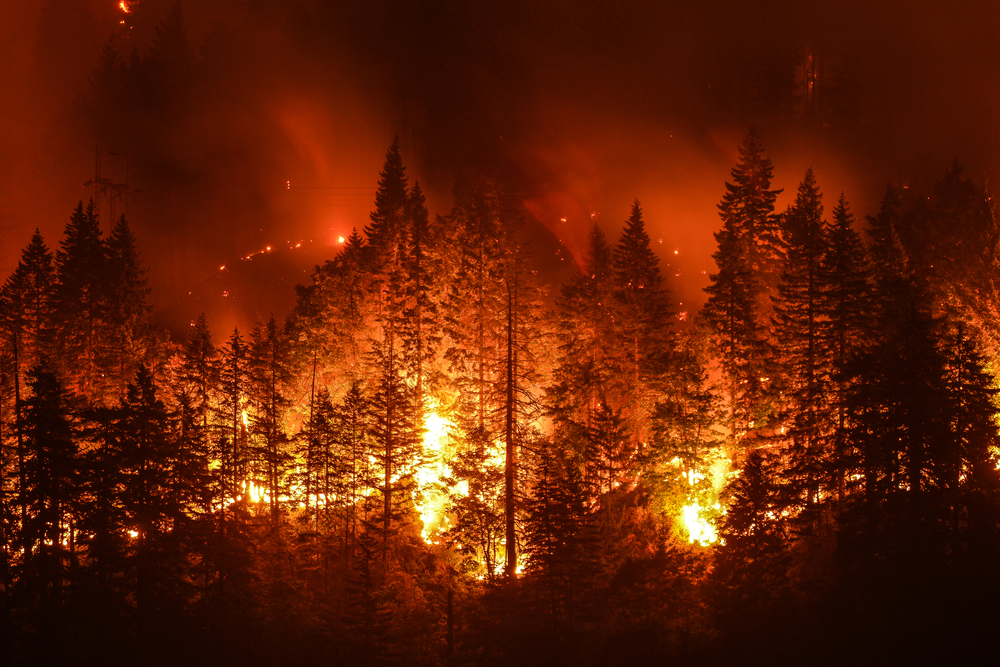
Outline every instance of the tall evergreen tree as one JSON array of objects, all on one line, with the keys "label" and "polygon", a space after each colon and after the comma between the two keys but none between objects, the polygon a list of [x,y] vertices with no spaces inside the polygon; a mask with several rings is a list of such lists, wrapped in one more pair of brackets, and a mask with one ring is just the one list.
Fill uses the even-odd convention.
[{"label": "tall evergreen tree", "polygon": [[812,171],[808,169],[798,189],[796,200],[783,217],[783,235],[786,251],[781,279],[774,302],[774,330],[780,352],[785,402],[784,408],[787,438],[791,446],[792,473],[807,505],[816,502],[818,498],[821,471],[831,431],[828,397],[829,366],[822,349],[822,335],[825,319],[822,307],[826,286],[825,275],[820,265],[827,252],[827,241],[820,193]]},{"label": "tall evergreen tree", "polygon": [[851,381],[851,362],[868,344],[871,330],[872,298],[872,279],[868,255],[859,235],[853,228],[854,218],[845,197],[842,193],[826,230],[828,245],[822,264],[826,286],[822,299],[822,311],[826,320],[822,328],[822,342],[823,354],[829,365],[829,380],[832,391],[831,405],[834,429],[832,483],[836,488],[839,502],[843,502],[845,487],[844,471],[841,460],[845,452],[849,413],[847,402]]},{"label": "tall evergreen tree", "polygon": [[179,466],[177,443],[173,440],[167,410],[163,402],[159,399],[152,375],[144,366],[140,366],[133,382],[129,383],[121,407],[120,445],[121,451],[123,507],[129,522],[132,539],[129,574],[140,638],[147,637],[158,627],[170,626],[182,612],[186,597],[186,555],[181,537],[185,532],[188,513],[192,508],[186,501],[185,481],[178,479],[176,473]]},{"label": "tall evergreen tree", "polygon": [[371,399],[366,395],[360,382],[355,381],[335,408],[333,418],[337,454],[342,463],[343,475],[342,509],[344,513],[344,540],[345,562],[349,562],[354,550],[362,514],[365,510],[364,499],[372,496],[379,483],[372,464],[375,446]]},{"label": "tall evergreen tree", "polygon": [[776,285],[782,252],[778,217],[774,211],[775,200],[781,190],[770,189],[773,169],[770,159],[764,156],[762,144],[752,129],[739,151],[740,160],[732,171],[733,183],[726,182],[726,193],[718,207],[724,226],[716,235],[718,249],[713,256],[719,269],[718,273],[712,274],[703,315],[713,334],[728,391],[730,413],[729,428],[736,443],[756,434],[766,423],[771,409],[772,352],[769,343],[768,315],[770,307],[768,296]]},{"label": "tall evergreen tree", "polygon": [[588,255],[582,270],[575,270],[570,282],[564,285],[556,300],[557,314],[556,331],[557,339],[556,364],[553,370],[553,383],[547,390],[550,413],[557,427],[575,431],[585,430],[591,426],[594,412],[602,401],[619,410],[626,400],[620,378],[625,374],[617,366],[620,359],[615,342],[618,338],[613,291],[612,251],[599,227],[595,225],[591,231]]},{"label": "tall evergreen tree", "polygon": [[381,548],[383,560],[383,572],[388,573],[391,553],[397,526],[412,509],[410,504],[415,468],[419,463],[420,426],[415,422],[415,408],[410,389],[401,377],[400,360],[398,353],[389,348],[376,356],[375,365],[379,373],[378,382],[372,402],[374,453],[381,483],[379,489],[382,497],[381,520]]},{"label": "tall evergreen tree", "polygon": [[53,371],[45,363],[34,366],[28,373],[29,394],[24,404],[25,485],[20,489],[28,512],[20,534],[21,560],[19,570],[19,590],[27,607],[37,610],[37,628],[39,643],[43,656],[53,657],[61,640],[60,634],[68,629],[65,624],[67,575],[70,565],[70,550],[77,532],[75,505],[78,468],[78,450],[71,414],[69,397]]},{"label": "tall evergreen tree", "polygon": [[178,393],[185,393],[188,397],[190,408],[198,418],[206,437],[210,418],[213,410],[213,403],[219,381],[218,352],[213,343],[211,331],[205,314],[201,313],[196,321],[192,323],[182,350],[181,366],[178,373],[177,382],[179,389]]},{"label": "tall evergreen tree", "polygon": [[730,500],[727,512],[720,528],[720,542],[715,551],[712,581],[722,627],[734,643],[753,653],[759,646],[763,632],[783,605],[787,605],[790,591],[788,538],[786,520],[783,516],[784,502],[778,480],[779,468],[776,461],[760,449],[749,454],[738,477],[729,484],[727,490]]},{"label": "tall evergreen tree", "polygon": [[59,359],[74,389],[81,394],[102,398],[105,388],[100,376],[102,358],[106,341],[106,302],[107,288],[106,255],[94,204],[92,200],[85,210],[81,201],[65,229],[65,235],[56,258],[58,284],[56,288],[54,309],[60,315],[60,325],[57,332]]},{"label": "tall evergreen tree", "polygon": [[408,229],[404,267],[406,279],[405,287],[406,303],[400,327],[403,349],[409,376],[414,378],[418,421],[422,423],[425,399],[432,384],[432,364],[441,340],[438,302],[440,266],[423,193],[418,183],[414,183],[408,195],[406,214]]},{"label": "tall evergreen tree", "polygon": [[[733,183],[726,182],[726,193],[718,207],[724,223],[730,223],[741,237],[746,267],[757,280],[758,298],[774,287],[779,276],[782,245],[779,216],[775,215],[775,201],[782,190],[770,189],[774,169],[769,158],[765,157],[762,142],[752,127],[739,150],[739,161],[732,171]],[[765,309],[767,303],[760,303]]]},{"label": "tall evergreen tree", "polygon": [[668,364],[671,349],[670,322],[671,313],[667,294],[663,287],[658,258],[651,248],[639,202],[635,200],[613,256],[614,296],[621,311],[615,314],[620,318],[622,369],[627,378],[628,413],[630,417],[633,443],[638,450],[648,435],[648,420],[652,405],[652,392],[660,387]]},{"label": "tall evergreen tree", "polygon": [[145,317],[151,308],[145,302],[150,290],[147,286],[146,269],[141,265],[135,238],[124,215],[121,215],[105,242],[107,262],[106,322],[108,339],[104,367],[120,380],[119,390],[124,389],[125,380],[133,376],[138,365],[144,357],[150,344]]},{"label": "tall evergreen tree", "polygon": [[17,349],[15,356],[22,375],[30,368],[50,355],[53,341],[52,329],[54,325],[53,310],[54,291],[56,278],[52,255],[45,244],[40,232],[36,229],[28,246],[24,248],[18,265],[0,290],[0,311],[6,342]]},{"label": "tall evergreen tree", "polygon": [[290,453],[286,451],[287,439],[283,422],[284,413],[288,406],[285,389],[291,377],[287,342],[279,329],[273,315],[264,327],[256,326],[252,332],[248,363],[250,384],[248,399],[254,410],[253,431],[262,439],[255,458],[264,465],[262,484],[266,486],[271,522],[276,523],[280,515],[279,498],[283,491],[285,471]]}]

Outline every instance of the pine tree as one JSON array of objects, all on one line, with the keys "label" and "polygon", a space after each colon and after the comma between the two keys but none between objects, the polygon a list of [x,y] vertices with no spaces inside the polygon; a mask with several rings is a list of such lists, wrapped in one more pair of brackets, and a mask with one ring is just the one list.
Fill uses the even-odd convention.
[{"label": "pine tree", "polygon": [[16,356],[19,367],[26,370],[50,355],[52,342],[54,288],[56,279],[52,256],[37,228],[29,244],[22,252],[21,258],[15,270],[8,278],[0,292],[0,310],[3,330],[11,345],[17,348]]},{"label": "pine tree", "polygon": [[498,281],[501,252],[500,230],[501,218],[499,189],[492,179],[476,175],[465,174],[454,184],[455,205],[441,233],[455,241],[449,245],[451,251],[446,258],[447,290],[444,306],[444,327],[448,340],[444,355],[455,384],[460,393],[458,417],[463,430],[482,428],[494,434],[500,430],[493,417],[493,397],[491,389],[495,379],[501,325],[499,315],[504,297],[499,288]]},{"label": "pine tree", "polygon": [[613,256],[614,297],[620,309],[615,314],[619,321],[622,350],[621,368],[628,379],[625,393],[628,399],[633,442],[636,449],[640,449],[647,435],[649,414],[652,408],[652,394],[660,385],[669,362],[671,348],[670,325],[670,310],[667,293],[663,288],[658,258],[651,248],[638,200],[635,200]]},{"label": "pine tree", "polygon": [[284,470],[288,463],[289,454],[286,450],[287,436],[283,428],[283,416],[289,402],[285,397],[285,389],[291,378],[287,341],[278,329],[276,320],[272,316],[264,327],[256,326],[251,336],[248,367],[250,379],[249,402],[255,411],[252,433],[262,439],[256,458],[264,465],[263,481],[266,486],[271,522],[277,523],[280,515],[279,498],[284,487]]},{"label": "pine tree", "polygon": [[249,387],[249,350],[238,330],[235,327],[228,343],[222,350],[220,365],[219,443],[222,447],[218,457],[221,463],[219,472],[221,484],[222,519],[225,524],[225,505],[232,500],[234,509],[246,511],[249,453],[248,448],[249,420],[245,409]]},{"label": "pine tree", "polygon": [[118,408],[100,407],[85,412],[80,435],[86,446],[82,457],[80,481],[82,502],[80,512],[81,545],[86,549],[88,564],[82,589],[94,613],[106,627],[110,638],[117,617],[124,615],[128,590],[125,579],[129,521],[123,505],[121,490],[125,475],[121,453],[120,412]]},{"label": "pine tree", "polygon": [[820,472],[825,458],[832,425],[828,400],[828,378],[830,369],[822,349],[822,332],[825,320],[822,305],[826,287],[825,275],[820,266],[828,248],[821,198],[812,170],[808,168],[794,203],[783,217],[783,235],[786,251],[781,279],[774,302],[774,332],[781,353],[787,429],[786,436],[790,443],[791,473],[806,504],[816,503],[820,490]]},{"label": "pine tree", "polygon": [[360,513],[365,511],[364,502],[379,485],[372,465],[375,443],[370,400],[359,381],[355,381],[335,408],[333,419],[337,458],[341,461],[343,472],[342,492],[344,519],[344,542],[345,562],[349,563],[358,534]]},{"label": "pine tree", "polygon": [[833,426],[834,430],[832,484],[836,486],[838,502],[842,503],[845,491],[845,480],[842,462],[845,450],[849,415],[847,401],[851,383],[850,363],[869,343],[872,305],[872,276],[867,253],[858,233],[853,229],[854,219],[845,197],[842,193],[826,231],[829,246],[821,264],[825,277],[826,289],[822,296],[822,312],[826,319],[821,331],[823,353],[829,365],[829,380],[832,391]]},{"label": "pine tree", "polygon": [[177,376],[178,392],[187,394],[190,408],[198,418],[206,438],[216,390],[219,381],[218,354],[212,340],[212,334],[205,314],[201,313],[196,322],[192,322],[182,351],[181,366]]},{"label": "pine tree", "polygon": [[56,258],[57,272],[54,311],[59,313],[61,323],[56,333],[58,342],[60,364],[71,378],[72,388],[78,393],[103,397],[104,384],[100,377],[106,331],[106,256],[93,200],[85,210],[81,202],[67,224],[61,246]]},{"label": "pine tree", "polygon": [[529,255],[520,236],[519,212],[504,195],[494,178],[478,175],[456,183],[456,205],[448,222],[458,242],[448,262],[452,273],[446,303],[446,330],[451,342],[445,353],[460,392],[457,415],[460,428],[467,432],[478,430],[504,442],[505,576],[510,580],[515,579],[517,570],[517,487],[519,480],[517,456],[537,408],[534,392],[535,350],[540,333],[538,291],[527,265]]},{"label": "pine tree", "polygon": [[[755,287],[761,291],[754,295],[759,299],[775,286],[779,275],[782,252],[780,221],[774,210],[776,198],[783,190],[772,190],[773,167],[769,158],[764,157],[763,145],[752,127],[739,150],[739,161],[732,171],[733,183],[726,182],[726,193],[719,207],[721,218],[738,231],[745,256],[746,267],[758,282]],[[766,303],[758,302],[765,309]]]},{"label": "pine tree", "polygon": [[414,485],[413,475],[419,462],[419,437],[421,428],[415,421],[415,410],[410,388],[406,384],[400,374],[400,355],[389,346],[376,356],[373,364],[379,373],[378,382],[372,402],[374,453],[381,483],[379,488],[382,498],[381,518],[382,530],[381,546],[384,572],[388,573],[393,538],[396,533],[396,526],[403,521],[410,510],[411,493]]},{"label": "pine tree", "polygon": [[[719,463],[724,442],[717,426],[724,423],[720,399],[710,383],[704,359],[707,344],[702,333],[696,329],[680,338],[667,389],[658,399],[652,417],[652,435],[650,447],[640,460],[644,487],[648,488],[658,507],[676,516],[685,507],[694,505],[701,518],[717,513],[713,467]],[[689,540],[694,541],[697,536],[688,535]]]},{"label": "pine tree", "polygon": [[776,284],[782,252],[778,217],[774,212],[774,203],[781,190],[771,190],[772,166],[752,129],[740,150],[740,161],[732,171],[733,183],[726,182],[726,192],[719,208],[724,227],[716,234],[718,249],[713,256],[719,269],[718,273],[712,274],[706,291],[709,295],[703,310],[703,317],[711,329],[727,387],[730,412],[729,427],[734,441],[739,442],[756,434],[765,424],[771,411],[772,352],[769,343],[768,317],[770,306],[768,297]]},{"label": "pine tree", "polygon": [[590,501],[592,496],[586,487],[579,464],[572,457],[559,454],[573,449],[542,442],[533,473],[535,481],[528,504],[526,533],[530,572],[541,579],[550,617],[557,633],[573,635],[580,630],[586,596],[596,570],[595,532]]},{"label": "pine tree", "polygon": [[418,421],[422,423],[425,398],[429,393],[432,370],[431,366],[441,341],[440,320],[436,296],[441,291],[437,283],[440,272],[440,266],[430,225],[424,196],[418,182],[414,184],[408,195],[406,218],[409,225],[404,264],[406,305],[402,317],[400,332],[409,376],[414,378]]},{"label": "pine tree", "polygon": [[789,557],[786,521],[782,515],[786,504],[777,481],[778,464],[759,449],[749,454],[738,477],[729,484],[727,490],[730,500],[727,512],[720,528],[720,542],[715,551],[712,577],[723,628],[736,643],[750,651],[760,639],[760,632],[775,619],[774,611],[786,603],[789,592]]},{"label": "pine tree", "polygon": [[32,368],[28,374],[29,397],[24,401],[25,483],[21,490],[27,510],[19,541],[23,556],[20,564],[19,581],[20,594],[28,596],[26,605],[38,610],[37,621],[41,650],[51,656],[58,644],[60,631],[65,629],[63,617],[66,604],[66,577],[70,562],[70,549],[77,529],[74,505],[78,472],[77,445],[70,409],[70,400],[54,372],[43,363]]},{"label": "pine tree", "polygon": [[591,426],[594,412],[603,400],[615,409],[623,408],[625,399],[619,378],[624,374],[618,366],[619,358],[615,345],[618,335],[612,280],[612,252],[600,228],[595,225],[591,230],[589,252],[583,269],[575,271],[573,277],[562,289],[556,300],[557,314],[556,332],[558,349],[552,384],[547,390],[549,412],[557,427],[577,432],[584,431]]},{"label": "pine tree", "polygon": [[[11,381],[10,397],[5,396],[2,405],[10,401],[14,418],[13,429],[16,438],[17,488],[25,488],[24,462],[26,454],[23,436],[22,393],[23,379],[27,370],[44,361],[50,360],[54,344],[54,305],[55,273],[52,256],[37,228],[31,241],[23,251],[17,267],[0,290],[0,330],[4,339],[0,342],[0,352],[9,370]],[[24,523],[26,519],[26,509],[23,498],[18,501],[20,521]],[[0,419],[0,429],[5,424]],[[0,448],[4,444],[0,437]]]},{"label": "pine tree", "polygon": [[407,187],[407,178],[400,153],[400,143],[397,135],[388,149],[377,187],[375,199],[375,209],[371,214],[371,225],[365,227],[365,234],[374,269],[379,271],[395,252],[405,225],[404,218],[411,203]]},{"label": "pine tree", "polygon": [[140,364],[133,382],[129,383],[121,405],[120,432],[123,507],[133,534],[129,560],[130,588],[134,593],[135,609],[140,638],[147,636],[157,627],[173,621],[182,610],[186,595],[184,580],[186,575],[184,545],[180,540],[189,507],[185,501],[185,490],[175,475],[177,461],[177,443],[171,438],[171,427],[165,405],[156,395],[157,391],[152,375]]},{"label": "pine tree", "polygon": [[147,330],[146,317],[150,309],[145,300],[150,291],[147,286],[146,271],[140,262],[135,240],[124,214],[118,220],[105,242],[107,261],[106,325],[109,339],[103,366],[113,376],[119,378],[120,387],[114,388],[115,393],[123,389],[126,379],[133,376],[137,366],[144,357],[150,343]]}]

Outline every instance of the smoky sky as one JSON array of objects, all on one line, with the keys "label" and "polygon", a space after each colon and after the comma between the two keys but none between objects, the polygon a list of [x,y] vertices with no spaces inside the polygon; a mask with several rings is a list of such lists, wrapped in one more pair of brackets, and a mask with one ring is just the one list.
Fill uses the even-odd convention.
[{"label": "smoky sky", "polygon": [[[697,307],[712,264],[718,202],[743,137],[752,125],[762,137],[787,205],[806,168],[813,167],[829,209],[843,190],[859,216],[874,211],[886,182],[921,187],[929,185],[957,157],[976,180],[996,173],[999,9],[989,2],[699,2],[537,1],[347,2],[236,0],[180,3],[179,25],[174,0],[141,0],[126,15],[113,0],[49,0],[0,4],[0,85],[0,270],[7,275],[36,226],[54,248],[75,202],[90,198],[98,145],[103,176],[132,187],[115,212],[127,212],[139,239],[160,321],[174,327],[207,309],[218,331],[261,315],[286,313],[294,299],[293,284],[307,282],[312,266],[337,252],[337,238],[366,223],[385,149],[398,133],[409,177],[422,182],[432,214],[449,212],[453,179],[464,168],[497,165],[538,228],[534,236],[537,261],[558,266],[578,259],[593,220],[614,240],[633,200],[638,198],[680,311]],[[271,245],[273,251],[240,260]]]}]

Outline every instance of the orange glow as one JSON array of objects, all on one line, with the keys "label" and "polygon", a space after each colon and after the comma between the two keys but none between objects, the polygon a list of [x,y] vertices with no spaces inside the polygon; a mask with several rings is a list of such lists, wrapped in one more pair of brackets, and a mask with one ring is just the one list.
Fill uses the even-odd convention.
[{"label": "orange glow", "polygon": [[130,3],[125,0],[121,0],[118,5],[121,10],[126,14],[131,13]]},{"label": "orange glow", "polygon": [[445,511],[450,499],[444,482],[451,474],[450,468],[445,461],[446,457],[442,449],[452,426],[450,421],[437,412],[439,405],[435,399],[429,399],[424,421],[423,448],[427,462],[417,470],[418,492],[415,502],[423,524],[421,535],[426,543],[436,543],[439,532],[447,530],[450,520]]}]

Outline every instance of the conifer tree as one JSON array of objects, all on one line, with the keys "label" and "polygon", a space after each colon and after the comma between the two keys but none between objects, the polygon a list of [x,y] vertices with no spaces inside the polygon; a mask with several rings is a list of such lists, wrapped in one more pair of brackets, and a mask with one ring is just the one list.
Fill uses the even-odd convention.
[{"label": "conifer tree", "polygon": [[404,354],[408,369],[408,375],[414,378],[418,422],[422,423],[425,398],[428,394],[432,371],[431,365],[441,341],[439,312],[437,307],[438,281],[441,263],[438,259],[423,193],[418,183],[414,183],[408,195],[406,211],[406,220],[409,225],[404,266],[406,281],[405,289],[406,303],[400,327]]},{"label": "conifer tree", "polygon": [[663,287],[658,258],[651,248],[638,199],[633,205],[613,256],[614,297],[619,309],[616,315],[620,319],[619,330],[622,348],[621,370],[627,378],[626,394],[634,446],[639,450],[647,436],[649,414],[652,408],[652,392],[659,387],[668,365],[671,350],[670,323],[670,308],[667,294]]},{"label": "conifer tree", "polygon": [[187,395],[190,408],[197,417],[206,438],[210,416],[213,410],[213,402],[219,380],[218,353],[212,341],[212,334],[205,314],[201,313],[196,321],[192,323],[182,350],[181,366],[178,375],[179,392]]},{"label": "conifer tree", "polygon": [[285,449],[287,437],[283,427],[283,416],[288,404],[285,394],[285,388],[291,377],[286,339],[278,329],[276,320],[272,316],[264,327],[257,325],[252,333],[248,362],[249,382],[248,400],[254,409],[253,432],[262,439],[256,457],[264,466],[264,483],[268,491],[269,511],[272,523],[278,522],[280,510],[278,499],[284,485],[284,469],[288,462],[289,454]]},{"label": "conifer tree", "polygon": [[57,275],[54,310],[59,313],[60,325],[57,332],[60,360],[75,390],[79,393],[101,397],[105,388],[99,378],[106,333],[106,256],[93,200],[85,210],[81,201],[65,229],[65,236],[56,257]]},{"label": "conifer tree", "polygon": [[774,607],[787,601],[789,590],[789,558],[786,521],[782,515],[785,504],[777,478],[779,472],[777,463],[762,450],[755,450],[749,454],[742,468],[740,476],[732,481],[727,489],[730,500],[728,510],[720,528],[720,542],[715,551],[712,578],[725,630],[739,641],[755,641],[757,634],[773,615]]},{"label": "conifer tree", "polygon": [[342,491],[339,496],[344,499],[342,506],[344,514],[344,546],[346,562],[350,562],[358,532],[361,513],[367,510],[363,505],[364,499],[370,497],[379,484],[371,462],[374,456],[374,429],[371,400],[366,396],[360,381],[354,381],[334,410],[333,424],[337,455],[343,471]]},{"label": "conifer tree", "polygon": [[374,270],[379,272],[387,261],[393,260],[405,224],[404,220],[410,201],[405,170],[400,153],[400,143],[397,135],[387,150],[386,157],[377,186],[375,200],[375,210],[370,214],[371,225],[365,227],[368,249],[371,256]]},{"label": "conifer tree", "polygon": [[455,205],[445,224],[442,234],[453,239],[447,259],[447,291],[444,306],[444,327],[448,342],[444,355],[457,388],[460,392],[458,417],[464,430],[480,428],[495,434],[499,429],[495,422],[493,407],[495,398],[491,388],[496,379],[500,323],[499,316],[503,296],[498,283],[501,252],[500,229],[500,194],[494,180],[467,173],[455,183]]},{"label": "conifer tree", "polygon": [[131,526],[124,505],[121,491],[125,474],[121,446],[120,412],[118,408],[100,407],[85,412],[81,435],[86,447],[82,457],[80,483],[82,501],[80,511],[81,544],[86,550],[88,562],[81,585],[82,592],[98,621],[95,631],[108,640],[117,628],[116,619],[124,615],[127,608],[126,597],[130,590],[126,583],[126,559],[128,552],[128,531]]},{"label": "conifer tree", "polygon": [[400,375],[400,357],[391,347],[383,347],[384,351],[376,356],[373,364],[379,371],[378,382],[372,402],[374,453],[381,483],[379,489],[382,499],[381,518],[381,546],[384,572],[388,574],[392,542],[397,527],[410,509],[409,502],[414,483],[413,476],[420,457],[419,444],[420,426],[415,423],[415,408],[410,389]]},{"label": "conifer tree", "polygon": [[591,426],[594,412],[602,400],[617,410],[623,407],[625,398],[620,380],[624,374],[619,367],[620,358],[614,342],[618,339],[613,293],[612,252],[597,224],[591,229],[588,255],[583,270],[575,270],[570,282],[564,285],[556,300],[557,314],[556,332],[557,339],[556,364],[553,370],[553,383],[546,391],[550,414],[557,427],[576,432],[584,431]]},{"label": "conifer tree", "polygon": [[778,217],[774,212],[774,203],[781,190],[771,190],[772,165],[755,133],[752,129],[740,150],[740,161],[732,171],[733,183],[726,182],[726,192],[719,208],[724,227],[716,234],[718,249],[713,256],[719,270],[710,276],[711,281],[706,291],[709,295],[703,310],[704,319],[711,329],[727,389],[730,414],[729,428],[736,443],[755,434],[765,424],[772,409],[770,379],[773,372],[768,317],[770,307],[768,296],[776,284],[781,256],[781,243]]},{"label": "conifer tree", "polygon": [[531,571],[541,579],[550,617],[560,632],[575,633],[582,616],[582,607],[596,569],[595,531],[588,492],[579,465],[571,455],[560,454],[560,450],[568,454],[573,448],[558,448],[552,443],[542,443],[533,472],[535,481],[528,506],[526,532]]},{"label": "conifer tree", "polygon": [[832,483],[836,486],[838,501],[843,502],[845,488],[844,472],[841,461],[845,450],[849,415],[847,401],[851,380],[850,365],[855,356],[861,353],[869,341],[872,310],[872,298],[871,269],[866,250],[858,234],[853,228],[854,220],[845,197],[842,193],[826,231],[829,246],[821,264],[825,277],[826,289],[822,296],[822,311],[826,320],[822,328],[822,348],[829,367],[829,380],[832,391],[831,403],[834,433]]},{"label": "conifer tree", "polygon": [[808,169],[798,189],[796,200],[783,217],[783,235],[786,251],[781,278],[774,301],[774,330],[781,358],[787,430],[786,434],[791,446],[791,473],[799,486],[805,502],[810,504],[816,501],[820,482],[820,473],[831,431],[827,385],[830,368],[822,349],[822,332],[825,320],[822,305],[827,286],[821,264],[827,253],[827,243],[821,198],[812,170]]},{"label": "conifer tree", "polygon": [[220,393],[219,420],[220,432],[217,440],[221,444],[220,461],[221,501],[223,505],[222,518],[225,523],[225,505],[232,499],[234,507],[245,510],[249,452],[248,447],[249,423],[245,408],[249,386],[249,350],[238,330],[235,327],[228,343],[222,350],[220,362]]},{"label": "conifer tree", "polygon": [[37,609],[39,639],[43,651],[54,651],[60,630],[65,628],[62,617],[66,602],[66,576],[69,566],[69,547],[75,535],[75,502],[78,471],[77,447],[70,409],[70,399],[55,374],[45,363],[32,367],[28,374],[29,395],[24,403],[25,483],[21,490],[27,510],[19,541],[22,554],[19,576],[19,586],[29,608]]},{"label": "conifer tree", "polygon": [[120,380],[122,390],[127,379],[134,375],[136,367],[144,357],[149,344],[146,320],[146,316],[150,309],[145,300],[150,290],[147,286],[146,271],[140,262],[135,238],[124,215],[121,215],[105,242],[107,261],[106,320],[108,343],[104,367]]},{"label": "conifer tree", "polygon": [[177,478],[178,454],[176,443],[171,436],[171,427],[166,407],[158,397],[152,374],[140,364],[133,382],[128,383],[125,397],[121,404],[120,433],[123,508],[135,537],[131,540],[129,577],[134,598],[140,637],[147,636],[156,626],[171,622],[182,610],[186,595],[184,580],[186,575],[184,545],[180,538],[185,532],[187,513],[191,508],[186,502],[184,484]]},{"label": "conifer tree", "polygon": [[48,356],[51,351],[52,339],[54,290],[56,278],[52,255],[45,244],[40,232],[36,229],[28,246],[24,248],[18,265],[0,290],[0,312],[2,316],[2,327],[9,344],[17,348],[15,355],[22,374]]},{"label": "conifer tree", "polygon": [[674,514],[680,513],[682,506],[695,504],[700,512],[713,512],[714,495],[712,468],[720,459],[723,442],[718,426],[724,422],[720,399],[710,383],[704,360],[706,342],[702,333],[696,330],[680,338],[666,390],[658,399],[653,412],[651,445],[640,461],[644,485],[660,505]]},{"label": "conifer tree", "polygon": [[[783,190],[772,190],[773,167],[770,159],[764,156],[763,144],[752,127],[739,150],[739,161],[732,171],[733,183],[726,182],[726,193],[719,205],[720,214],[723,220],[737,230],[742,243],[746,267],[755,278],[758,299],[774,287],[778,278],[782,253],[782,243],[779,217],[774,210],[776,198]],[[767,303],[758,303],[766,309]]]},{"label": "conifer tree", "polygon": [[[25,487],[24,461],[26,454],[23,435],[22,399],[24,380],[27,370],[44,361],[50,361],[54,345],[54,294],[56,278],[52,256],[37,228],[30,242],[23,252],[17,267],[0,289],[0,330],[4,339],[0,342],[0,353],[9,371],[11,392],[4,391],[3,405],[9,402],[13,416],[12,429],[17,440],[16,451],[18,489]],[[26,519],[26,508],[23,498],[18,501],[20,520],[23,524]],[[0,429],[5,423],[0,418]],[[0,448],[4,444],[0,437]]]}]

